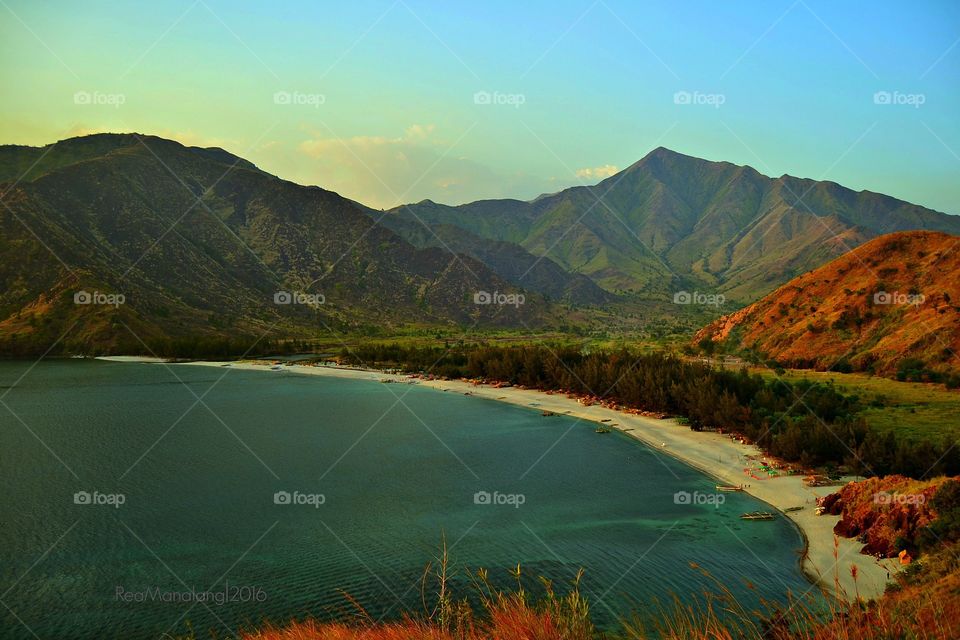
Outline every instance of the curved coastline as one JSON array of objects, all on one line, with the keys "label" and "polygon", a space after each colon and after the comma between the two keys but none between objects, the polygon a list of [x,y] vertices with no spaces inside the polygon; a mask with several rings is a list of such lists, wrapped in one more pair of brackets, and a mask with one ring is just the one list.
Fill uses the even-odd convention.
[{"label": "curved coastline", "polygon": [[[900,568],[895,560],[881,560],[859,553],[860,545],[856,540],[835,537],[832,530],[839,517],[814,515],[816,498],[832,492],[832,487],[806,487],[799,476],[786,476],[757,480],[744,473],[747,456],[763,456],[756,446],[740,444],[729,437],[712,432],[695,432],[680,425],[673,419],[660,419],[628,413],[596,405],[585,406],[562,394],[549,394],[543,391],[478,385],[462,380],[417,380],[419,386],[513,404],[540,411],[546,411],[608,426],[678,460],[713,479],[726,484],[744,485],[744,492],[763,502],[793,523],[803,539],[803,549],[799,559],[801,571],[813,584],[839,597],[872,599],[881,596],[892,575]],[[372,381],[410,382],[406,375],[385,373],[377,370],[332,366],[292,365],[283,366],[284,372]],[[270,369],[268,361],[229,362],[231,368],[281,374]],[[225,367],[225,362],[196,361],[180,364],[186,366]],[[134,361],[134,358],[102,358],[108,360]],[[786,512],[788,508],[802,506],[801,510]],[[854,579],[851,569],[854,565],[858,576]]]}]

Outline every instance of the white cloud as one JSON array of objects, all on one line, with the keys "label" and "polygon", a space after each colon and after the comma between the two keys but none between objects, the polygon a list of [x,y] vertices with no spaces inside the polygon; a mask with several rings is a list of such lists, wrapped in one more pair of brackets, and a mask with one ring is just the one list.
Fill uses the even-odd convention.
[{"label": "white cloud", "polygon": [[408,127],[399,136],[363,135],[344,138],[316,137],[301,141],[296,149],[310,160],[306,163],[300,162],[288,173],[295,181],[319,185],[371,206],[387,208],[428,198],[447,204],[456,204],[484,198],[515,197],[531,197],[551,188],[554,182],[524,174],[509,175],[465,157],[455,143],[457,134],[449,138],[440,135],[434,124],[415,124]]},{"label": "white cloud", "polygon": [[591,179],[603,179],[611,176],[615,174],[619,171],[618,167],[608,164],[592,168],[583,168],[576,170],[575,174],[578,178]]}]

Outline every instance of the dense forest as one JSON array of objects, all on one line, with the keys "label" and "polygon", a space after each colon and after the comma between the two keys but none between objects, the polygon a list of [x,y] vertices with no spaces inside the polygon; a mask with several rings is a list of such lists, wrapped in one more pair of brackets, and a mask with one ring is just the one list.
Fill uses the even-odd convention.
[{"label": "dense forest", "polygon": [[948,441],[934,442],[874,431],[859,414],[863,406],[856,396],[843,394],[830,384],[768,380],[744,370],[731,371],[661,353],[640,354],[626,350],[584,352],[577,348],[561,346],[476,346],[406,347],[394,344],[365,346],[341,351],[339,361],[348,364],[400,369],[409,373],[427,373],[449,378],[465,378],[504,382],[532,388],[587,395],[629,407],[685,418],[693,430],[721,428],[744,435],[772,455],[806,466],[843,467],[862,475],[883,475],[897,473],[916,478],[960,474],[960,450]]}]

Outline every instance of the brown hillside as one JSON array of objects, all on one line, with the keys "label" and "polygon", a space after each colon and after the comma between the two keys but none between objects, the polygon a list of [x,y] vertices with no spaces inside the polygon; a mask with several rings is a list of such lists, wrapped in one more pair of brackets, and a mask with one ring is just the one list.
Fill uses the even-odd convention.
[{"label": "brown hillside", "polygon": [[932,504],[934,493],[949,479],[942,477],[924,480],[915,480],[899,475],[890,475],[882,478],[876,477],[857,482],[850,482],[838,492],[824,497],[821,502],[827,513],[842,516],[834,528],[835,534],[849,538],[859,538],[865,545],[861,551],[867,554],[893,558],[898,554],[900,542],[914,548],[919,533],[933,521],[937,516]]},{"label": "brown hillside", "polygon": [[695,342],[709,339],[752,350],[790,367],[829,369],[842,362],[857,370],[873,371],[882,375],[894,375],[905,359],[920,359],[925,370],[955,373],[960,371],[960,260],[960,237],[939,232],[913,231],[886,235],[875,239],[814,270],[796,278],[750,306],[713,322],[698,333]]}]

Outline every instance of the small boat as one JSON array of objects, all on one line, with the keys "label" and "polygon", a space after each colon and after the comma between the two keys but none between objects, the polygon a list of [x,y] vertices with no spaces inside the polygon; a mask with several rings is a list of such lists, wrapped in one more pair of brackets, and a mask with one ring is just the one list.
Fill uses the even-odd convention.
[{"label": "small boat", "polygon": [[742,514],[739,518],[746,520],[772,520],[776,517],[774,513],[768,512],[754,511],[756,512],[751,512]]},{"label": "small boat", "polygon": [[784,512],[786,513],[795,512],[803,510],[804,506],[793,506],[795,507],[790,507],[785,509]]},{"label": "small boat", "polygon": [[285,367],[281,364],[276,364],[272,366],[271,365],[270,369],[276,371],[285,369],[283,368]]},{"label": "small boat", "polygon": [[556,415],[557,414],[553,412],[548,410],[543,410],[545,411],[542,411],[541,415],[545,417],[551,417]]},{"label": "small boat", "polygon": [[611,429],[610,428],[603,425],[600,425],[595,429],[595,433],[610,433]]},{"label": "small boat", "polygon": [[743,485],[725,485],[717,484],[715,487],[717,491],[728,492],[743,491],[744,489]]}]

